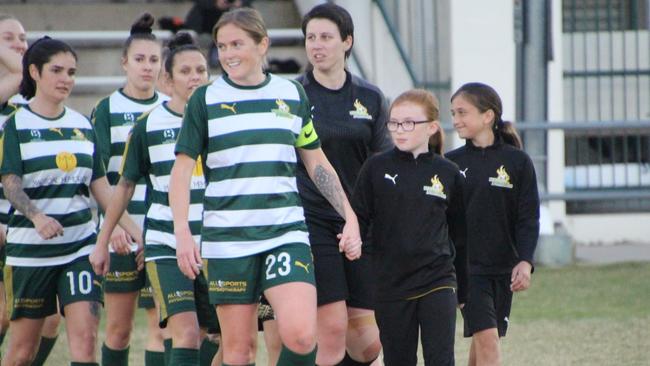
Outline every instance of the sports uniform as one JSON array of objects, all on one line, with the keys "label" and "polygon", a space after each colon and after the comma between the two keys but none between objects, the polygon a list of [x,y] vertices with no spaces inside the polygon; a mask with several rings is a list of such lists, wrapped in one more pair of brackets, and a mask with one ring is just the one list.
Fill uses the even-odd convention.
[{"label": "sports uniform", "polygon": [[375,315],[377,320],[386,365],[415,365],[417,361],[418,334],[421,333],[424,356],[426,365],[453,365],[456,304],[465,302],[467,281],[466,271],[465,230],[461,182],[462,178],[455,164],[431,152],[423,153],[414,158],[412,152],[405,152],[395,149],[370,157],[362,169],[353,195],[353,204],[364,232],[371,228],[373,240],[373,272],[375,277],[376,299]]},{"label": "sports uniform", "polygon": [[[298,79],[312,104],[312,115],[314,126],[319,135],[323,151],[334,168],[338,175],[346,195],[350,197],[360,169],[364,162],[374,153],[388,149],[393,145],[385,128],[386,116],[385,98],[378,88],[346,71],[346,79],[344,84],[339,90],[331,90],[319,84],[314,77],[313,72],[308,72]],[[315,273],[318,295],[318,306],[346,299],[348,305],[360,308],[373,309],[372,300],[370,264],[370,252],[367,245],[360,259],[350,262],[339,252],[337,234],[341,232],[345,222],[332,206],[322,195],[309,176],[304,165],[300,160],[297,169],[298,186],[303,204],[315,263]]]},{"label": "sports uniform", "polygon": [[497,327],[500,336],[505,336],[507,328],[512,298],[510,287],[510,277],[514,266],[523,260],[532,263],[539,233],[539,198],[534,168],[532,162],[526,153],[503,142],[502,138],[496,133],[494,144],[485,148],[476,147],[469,139],[464,146],[450,152],[446,156],[458,165],[463,176],[463,188],[467,222],[473,222],[468,227],[467,235],[470,281],[468,302],[463,310],[465,321],[465,336],[470,337],[474,332]]},{"label": "sports uniform", "polygon": [[86,117],[68,108],[57,118],[47,118],[34,113],[26,105],[8,119],[3,132],[2,161],[0,167],[0,175],[12,174],[22,178],[23,189],[34,205],[43,213],[56,219],[64,228],[62,236],[43,241],[30,221],[17,210],[9,218],[7,240],[7,259],[4,271],[7,297],[11,319],[24,318],[41,318],[56,313],[57,295],[62,310],[68,304],[79,301],[101,301],[101,279],[95,276],[87,257],[95,245],[96,232],[90,209],[89,186],[92,181],[105,175],[104,167],[99,157],[94,130]]},{"label": "sports uniform", "polygon": [[307,232],[295,178],[296,148],[313,149],[321,146],[310,118],[310,106],[302,88],[298,83],[269,74],[259,86],[237,86],[225,75],[211,83],[196,90],[189,101],[175,151],[196,159],[201,155],[207,180],[204,201],[203,227],[201,234],[201,257],[208,260],[204,265],[208,281],[211,304],[249,304],[258,302],[260,294],[266,289],[283,283],[299,281],[313,283],[313,268]]},{"label": "sports uniform", "polygon": [[[175,160],[174,148],[183,117],[170,110],[164,102],[140,118],[133,129],[125,150],[121,175],[132,181],[138,181],[144,177],[146,181],[150,204],[145,220],[145,259],[149,278],[154,289],[154,293],[160,305],[161,326],[165,326],[169,316],[186,311],[198,312],[199,324],[203,327],[217,328],[216,314],[208,302],[206,281],[202,274],[192,281],[182,274],[177,264],[172,212],[169,206],[168,193],[170,173]],[[201,162],[199,159],[192,178],[190,195],[189,226],[196,242],[199,243],[203,209],[202,204],[205,185]]]},{"label": "sports uniform", "polygon": [[[119,182],[119,171],[127,138],[137,119],[141,114],[150,110],[160,104],[165,99],[155,92],[153,97],[145,100],[134,99],[128,96],[120,89],[100,101],[92,112],[91,117],[97,134],[102,160],[106,166],[108,182],[113,186]],[[140,307],[149,308],[154,308],[153,300],[150,288],[145,287],[145,271],[137,271],[135,260],[135,253],[125,256],[111,252],[111,267],[105,278],[105,288],[106,293],[115,292],[130,292],[142,290],[139,301]],[[126,210],[136,223],[143,227],[147,207],[146,198],[146,185],[143,179],[137,182],[133,198]],[[131,250],[136,251],[135,243]]]}]

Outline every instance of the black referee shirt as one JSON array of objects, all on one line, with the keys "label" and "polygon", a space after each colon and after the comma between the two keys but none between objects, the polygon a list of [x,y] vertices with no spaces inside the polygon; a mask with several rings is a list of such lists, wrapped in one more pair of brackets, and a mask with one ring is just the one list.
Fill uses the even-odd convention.
[{"label": "black referee shirt", "polygon": [[458,302],[465,302],[467,280],[466,269],[467,258],[465,248],[465,225],[462,194],[462,178],[456,165],[450,161],[430,152],[414,158],[412,154],[395,149],[371,157],[363,167],[355,188],[352,202],[363,232],[371,226],[373,242],[373,267],[377,290],[377,300],[384,301],[413,298],[443,286],[456,286],[456,274],[458,277]]},{"label": "black referee shirt", "polygon": [[539,198],[536,177],[532,162],[525,152],[504,143],[498,138],[493,145],[485,148],[477,147],[468,139],[466,145],[446,154],[447,158],[455,162],[464,178],[463,191],[468,226],[467,239],[470,268],[470,274],[489,275],[510,274],[514,266],[523,260],[533,263],[533,257],[539,234]]},{"label": "black referee shirt", "polygon": [[[393,146],[386,129],[386,107],[384,97],[378,88],[346,71],[347,76],[343,87],[337,90],[328,89],[318,83],[310,71],[297,79],[303,86],[312,106],[313,123],[320,140],[323,151],[339,176],[346,195],[350,197],[362,165],[373,153],[384,151]],[[298,160],[297,179],[301,199],[306,213],[326,219],[341,219],[337,212],[321,194],[309,177],[303,163]]]}]

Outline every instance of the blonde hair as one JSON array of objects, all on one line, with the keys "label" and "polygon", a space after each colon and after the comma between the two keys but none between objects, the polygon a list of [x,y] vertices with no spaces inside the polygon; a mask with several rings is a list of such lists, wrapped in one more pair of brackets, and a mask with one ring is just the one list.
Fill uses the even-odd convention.
[{"label": "blonde hair", "polygon": [[221,16],[213,28],[212,32],[212,36],[215,42],[216,42],[219,29],[228,24],[232,24],[243,30],[258,44],[266,37],[268,37],[267,29],[264,21],[259,11],[251,8],[238,8],[225,13]]},{"label": "blonde hair", "polygon": [[389,110],[389,116],[394,107],[400,104],[407,103],[416,104],[422,108],[426,116],[427,120],[432,121],[438,128],[438,132],[429,137],[429,147],[436,153],[442,156],[443,154],[445,136],[444,131],[441,127],[439,121],[439,103],[435,95],[428,91],[423,89],[413,89],[400,94],[392,103]]}]

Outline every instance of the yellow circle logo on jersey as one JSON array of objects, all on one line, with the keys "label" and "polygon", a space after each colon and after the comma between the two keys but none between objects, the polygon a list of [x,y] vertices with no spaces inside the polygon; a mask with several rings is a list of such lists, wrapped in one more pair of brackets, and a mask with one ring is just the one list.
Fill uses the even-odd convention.
[{"label": "yellow circle logo on jersey", "polygon": [[203,172],[202,161],[201,156],[198,156],[193,172],[193,176],[200,177],[198,176],[203,176]]},{"label": "yellow circle logo on jersey", "polygon": [[75,155],[71,153],[67,152],[59,152],[56,157],[56,164],[59,169],[65,172],[70,172],[76,168],[77,164],[77,160]]}]

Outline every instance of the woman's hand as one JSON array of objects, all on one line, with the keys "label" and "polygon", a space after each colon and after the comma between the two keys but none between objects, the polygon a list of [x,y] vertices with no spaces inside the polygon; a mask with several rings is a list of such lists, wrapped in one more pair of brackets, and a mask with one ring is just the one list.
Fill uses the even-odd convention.
[{"label": "woman's hand", "polygon": [[42,213],[37,213],[34,217],[32,221],[40,237],[45,240],[51,239],[57,236],[63,236],[63,227],[57,220]]}]

